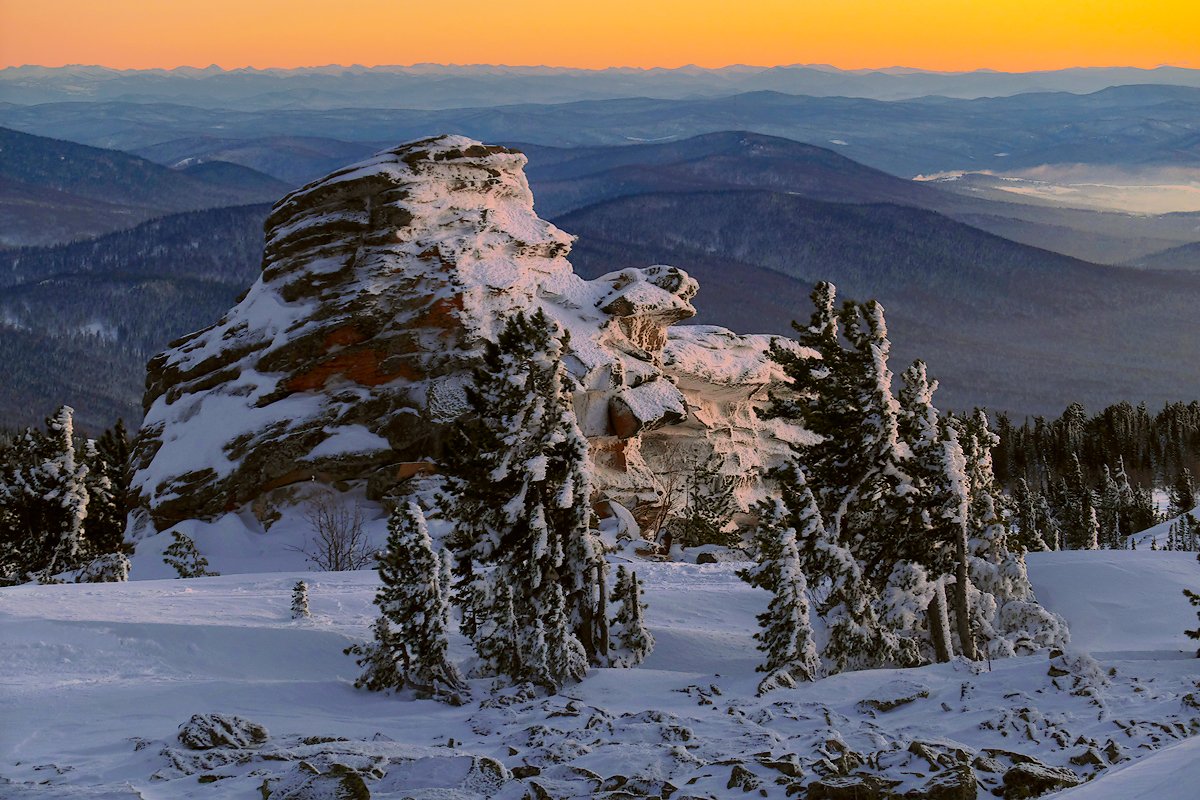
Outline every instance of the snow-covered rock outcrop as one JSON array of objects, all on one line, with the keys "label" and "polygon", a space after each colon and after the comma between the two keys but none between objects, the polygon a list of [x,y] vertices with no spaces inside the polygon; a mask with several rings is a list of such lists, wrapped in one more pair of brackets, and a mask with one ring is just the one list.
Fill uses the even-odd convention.
[{"label": "snow-covered rock outcrop", "polygon": [[139,499],[133,534],[250,507],[264,519],[276,505],[288,503],[296,484],[315,481],[344,489],[359,484],[377,498],[398,481],[429,468],[440,452],[445,425],[464,408],[463,382],[485,339],[491,338],[509,312],[540,307],[570,331],[569,367],[579,380],[578,415],[592,446],[601,492],[631,507],[653,504],[656,469],[686,449],[694,459],[716,452],[740,479],[742,501],[753,498],[763,466],[779,457],[796,434],[759,421],[753,409],[780,374],[764,353],[770,340],[710,327],[671,327],[695,314],[690,302],[699,285],[682,270],[667,266],[625,269],[588,282],[576,275],[566,257],[574,238],[536,216],[521,153],[455,136],[406,143],[295,191],[277,203],[267,223],[262,275],[239,303],[214,325],[179,340],[149,363],[144,421],[137,447],[133,485]]}]

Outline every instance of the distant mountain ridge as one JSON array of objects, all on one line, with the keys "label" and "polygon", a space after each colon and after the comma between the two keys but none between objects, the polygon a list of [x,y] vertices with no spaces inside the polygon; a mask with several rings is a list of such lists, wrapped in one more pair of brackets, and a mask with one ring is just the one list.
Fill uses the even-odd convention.
[{"label": "distant mountain ridge", "polygon": [[175,212],[274,200],[289,189],[286,183],[242,165],[198,162],[177,171],[121,151],[99,148],[0,127],[0,247],[53,244],[127,228],[147,219]]},{"label": "distant mountain ridge", "polygon": [[[705,288],[696,301],[701,320],[759,332],[788,334],[791,320],[805,317],[812,282],[831,278],[848,296],[881,298],[897,331],[897,359],[924,356],[943,383],[943,395],[956,407],[984,404],[1020,413],[1059,413],[1066,397],[1095,407],[1119,400],[1175,400],[1200,394],[1189,359],[1195,307],[1200,307],[1200,275],[1105,268],[992,235],[969,224],[983,216],[983,228],[1023,227],[1026,239],[1085,236],[1084,223],[1113,227],[1113,238],[1121,237],[1126,216],[998,203],[945,193],[929,184],[903,180],[845,158],[837,151],[736,130],[658,144],[563,149],[524,144],[537,213],[579,237],[571,258],[581,275],[593,276],[634,263],[674,263],[695,274]],[[174,215],[93,240],[61,246],[0,252],[0,349],[24,364],[22,376],[0,387],[0,412],[10,421],[33,422],[49,410],[38,403],[67,402],[80,391],[76,373],[53,367],[90,352],[90,364],[106,364],[114,379],[86,390],[92,409],[79,408],[83,424],[106,425],[119,413],[134,421],[145,360],[169,340],[215,319],[259,274],[265,204]],[[1163,230],[1182,236],[1196,221],[1193,215],[1170,215]],[[325,159],[341,145],[305,140],[293,144]]]},{"label": "distant mountain ridge", "polygon": [[0,71],[0,102],[27,104],[68,101],[180,102],[195,106],[244,110],[271,108],[324,109],[354,106],[431,109],[526,103],[547,103],[639,97],[679,100],[766,90],[798,95],[859,97],[881,100],[904,100],[927,96],[966,98],[1005,96],[1029,92],[1092,92],[1115,85],[1154,84],[1200,87],[1200,70],[1166,66],[1150,69],[1119,67],[1012,73],[987,70],[968,72],[942,72],[905,68],[843,70],[827,65],[696,67],[586,69],[526,66],[421,64],[410,66],[332,66],[289,69],[222,69],[218,67],[138,70],[119,70],[96,66],[42,67],[11,67]]},{"label": "distant mountain ridge", "polygon": [[686,140],[661,143],[579,148],[555,148],[517,144],[531,158],[527,174],[535,190],[538,210],[552,219],[579,208],[619,197],[645,193],[744,190],[752,189],[782,192],[835,203],[889,203],[929,210],[1014,241],[1098,263],[1121,263],[1200,238],[1200,214],[1177,214],[1152,217],[1020,203],[1015,196],[1002,200],[942,190],[943,183],[905,180],[854,161],[833,150],[743,130],[698,135]]},{"label": "distant mountain ridge", "polygon": [[720,131],[745,130],[835,149],[855,161],[905,178],[949,171],[1004,170],[1066,162],[1105,165],[1176,165],[1200,160],[1200,88],[1148,85],[1115,87],[1084,95],[1056,93],[962,100],[934,98],[889,102],[859,98],[797,96],[768,90],[683,101],[634,98],[549,104],[494,105],[448,110],[372,108],[234,110],[109,101],[56,103],[31,106],[0,103],[0,124],[40,135],[62,136],[96,146],[141,151],[170,142],[203,136],[238,141],[294,137],[299,131],[308,137],[379,145],[454,131],[479,139],[567,147],[620,145],[677,140]]}]

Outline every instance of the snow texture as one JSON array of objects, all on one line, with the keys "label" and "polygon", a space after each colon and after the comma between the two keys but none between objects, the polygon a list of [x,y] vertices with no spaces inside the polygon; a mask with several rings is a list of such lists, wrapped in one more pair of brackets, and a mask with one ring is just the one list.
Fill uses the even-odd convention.
[{"label": "snow texture", "polygon": [[[1054,771],[1093,781],[1062,796],[1070,800],[1194,798],[1197,740],[1183,741],[1200,725],[1192,644],[1182,633],[1195,619],[1180,590],[1200,584],[1200,568],[1188,553],[1093,551],[1030,554],[1030,574],[1040,599],[1071,622],[1077,647],[1091,650],[1098,661],[1072,654],[1048,661],[1045,653],[975,664],[960,661],[908,670],[879,670],[842,674],[756,698],[758,653],[751,637],[769,595],[738,580],[734,565],[638,564],[656,648],[637,669],[598,669],[565,693],[551,697],[514,688],[492,695],[489,681],[472,681],[474,701],[458,708],[401,694],[387,697],[352,689],[357,669],[341,648],[369,635],[376,573],[279,573],[123,583],[27,586],[0,589],[0,796],[15,798],[133,797],[258,798],[260,785],[331,790],[360,778],[375,798],[522,798],[536,781],[552,797],[592,797],[621,782],[657,794],[669,784],[685,795],[720,798],[743,795],[727,787],[735,778],[780,798],[820,780],[852,782],[867,768],[854,766],[861,755],[902,792],[919,788],[936,760],[966,757],[986,799],[1018,758],[1035,757]],[[241,718],[270,732],[266,742],[192,752],[177,742],[179,726],[199,714]],[[311,619],[291,619],[291,590],[301,577],[309,584]],[[468,643],[452,631],[451,657],[465,659]],[[937,781],[953,781],[957,768],[937,771]]]}]

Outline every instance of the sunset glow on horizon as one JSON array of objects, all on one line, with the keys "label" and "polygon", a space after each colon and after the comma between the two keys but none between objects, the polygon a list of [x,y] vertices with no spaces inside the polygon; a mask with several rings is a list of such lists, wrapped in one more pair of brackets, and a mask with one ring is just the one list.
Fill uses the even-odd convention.
[{"label": "sunset glow on horizon", "polygon": [[1008,0],[999,3],[970,0],[921,0],[906,3],[878,0],[751,0],[739,3],[726,0],[614,0],[595,6],[545,0],[465,1],[453,5],[375,0],[320,2],[313,0],[120,0],[38,3],[0,0],[0,66],[96,64],[118,68],[169,68],[178,66],[277,67],[435,63],[539,65],[593,68],[616,66],[657,67],[826,63],[845,69],[903,66],[958,72],[983,68],[1017,72],[1085,66],[1200,67],[1200,3],[1176,1],[1152,3],[1117,0]]}]

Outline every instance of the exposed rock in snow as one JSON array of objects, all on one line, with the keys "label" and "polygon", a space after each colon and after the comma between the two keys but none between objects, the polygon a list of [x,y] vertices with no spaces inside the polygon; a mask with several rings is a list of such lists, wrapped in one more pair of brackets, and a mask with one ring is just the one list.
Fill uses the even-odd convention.
[{"label": "exposed rock in snow", "polygon": [[178,740],[186,747],[196,750],[205,750],[224,747],[233,748],[244,748],[264,743],[270,738],[267,729],[263,726],[240,717],[217,714],[196,714],[187,722],[180,726]]},{"label": "exposed rock in snow", "polygon": [[148,365],[146,415],[136,449],[134,538],[189,520],[207,520],[243,507],[268,520],[276,507],[297,502],[300,486],[313,481],[343,489],[359,484],[376,499],[399,480],[428,469],[440,453],[445,425],[464,408],[463,384],[485,341],[495,336],[506,314],[541,307],[570,333],[569,367],[580,383],[575,405],[591,444],[601,493],[631,507],[654,504],[655,466],[685,444],[691,458],[719,454],[728,473],[738,475],[743,504],[757,496],[760,473],[802,432],[758,419],[754,408],[780,373],[765,355],[770,339],[708,327],[670,327],[692,316],[697,283],[682,270],[667,266],[623,269],[589,282],[575,275],[566,259],[573,238],[535,215],[521,153],[452,135],[400,145],[295,191],[278,202],[268,220],[262,274],[240,302],[213,326],[180,339]]}]

